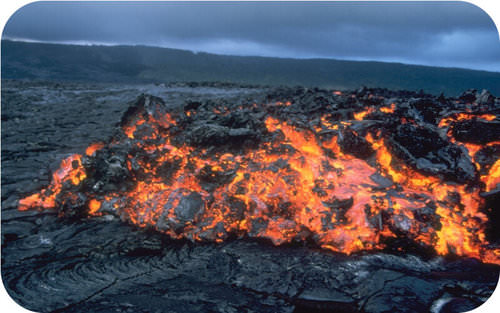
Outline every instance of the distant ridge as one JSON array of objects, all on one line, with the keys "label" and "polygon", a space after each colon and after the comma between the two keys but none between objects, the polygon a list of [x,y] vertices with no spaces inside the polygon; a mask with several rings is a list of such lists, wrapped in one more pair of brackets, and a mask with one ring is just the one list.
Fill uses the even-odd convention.
[{"label": "distant ridge", "polygon": [[453,68],[447,68],[366,61],[347,61],[328,59],[300,59],[217,55],[205,53],[194,53],[190,51],[174,49],[142,46],[88,46],[36,43],[2,40],[1,52],[2,62],[1,74],[3,79],[33,79],[37,80],[136,83],[186,81],[195,81],[199,82],[214,81],[256,84],[261,85],[296,85],[326,87],[341,89],[355,89],[361,86],[376,87],[383,87],[391,89],[420,90],[434,94],[444,93],[450,96],[455,96],[470,88],[490,90],[495,96],[500,96],[500,73]]}]

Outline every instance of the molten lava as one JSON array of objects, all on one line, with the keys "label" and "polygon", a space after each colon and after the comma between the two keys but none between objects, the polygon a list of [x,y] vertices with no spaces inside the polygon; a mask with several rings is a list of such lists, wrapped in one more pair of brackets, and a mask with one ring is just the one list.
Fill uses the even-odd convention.
[{"label": "molten lava", "polygon": [[[345,253],[386,248],[389,243],[401,238],[420,247],[433,250],[440,255],[452,254],[478,258],[485,262],[500,263],[499,249],[490,248],[483,232],[488,219],[481,209],[483,202],[479,192],[496,189],[500,176],[500,164],[498,160],[481,179],[484,187],[449,182],[439,176],[426,175],[407,165],[392,153],[386,136],[379,131],[369,130],[362,133],[343,131],[372,113],[394,115],[396,104],[378,108],[369,106],[354,115],[354,121],[334,121],[323,115],[314,129],[301,128],[269,114],[264,120],[265,138],[254,146],[224,151],[175,141],[175,132],[183,127],[180,120],[196,118],[196,111],[190,111],[183,115],[143,109],[122,125],[122,133],[107,144],[94,144],[87,149],[85,156],[75,154],[62,161],[49,186],[40,192],[20,200],[18,209],[25,210],[32,208],[55,209],[64,205],[78,203],[77,198],[85,197],[81,209],[91,216],[113,214],[141,227],[151,227],[172,237],[219,242],[235,235],[270,239],[275,244],[309,240],[326,249]],[[340,146],[346,134],[361,137],[374,152],[362,160]],[[106,189],[95,167],[99,159],[104,159],[106,176],[122,171],[129,184]],[[464,113],[441,120],[439,127],[448,127],[451,121],[469,117]],[[112,153],[124,147],[130,150],[122,159]],[[276,105],[287,107],[294,105],[287,100]],[[475,154],[481,147],[469,146],[468,150]],[[222,115],[230,112],[221,108],[213,113]],[[479,117],[492,120],[495,116],[487,115]],[[119,178],[112,186],[119,185],[124,178]]]}]

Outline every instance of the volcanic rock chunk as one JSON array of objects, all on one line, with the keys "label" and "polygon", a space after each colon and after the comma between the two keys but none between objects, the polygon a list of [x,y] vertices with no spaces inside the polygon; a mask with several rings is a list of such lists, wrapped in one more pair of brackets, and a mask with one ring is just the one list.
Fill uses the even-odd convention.
[{"label": "volcanic rock chunk", "polygon": [[480,92],[479,92],[475,89],[469,89],[463,93],[459,97],[460,100],[465,101],[465,102],[470,104],[474,103],[481,106],[490,106],[494,104],[495,102],[495,97],[488,91],[484,89]]},{"label": "volcanic rock chunk", "polygon": [[[203,229],[199,234],[199,238],[203,240],[210,241],[214,241],[218,239],[225,239],[227,235],[226,230],[225,232],[224,226],[222,222],[218,222],[214,227],[207,229]],[[203,224],[199,226],[205,226]]]},{"label": "volcanic rock chunk", "polygon": [[499,188],[483,195],[485,199],[485,211],[487,215],[490,222],[487,227],[486,232],[487,237],[490,242],[494,242],[498,243],[500,240],[500,227],[497,226],[500,225],[500,210],[497,209],[500,208],[500,188]]},{"label": "volcanic rock chunk", "polygon": [[353,118],[353,109],[351,108],[347,109],[339,109],[334,111],[327,116],[326,120],[331,122],[336,121],[341,121],[351,119]]},{"label": "volcanic rock chunk", "polygon": [[475,177],[475,167],[465,151],[459,147],[450,143],[442,138],[437,132],[427,127],[419,126],[412,124],[403,124],[397,127],[396,131],[392,136],[391,144],[390,148],[401,158],[407,163],[417,169],[425,173],[434,175],[439,174],[444,176],[448,179],[463,183],[472,181]]},{"label": "volcanic rock chunk", "polygon": [[79,192],[76,196],[70,197],[63,194],[59,197],[60,201],[60,212],[64,214],[65,216],[70,217],[82,217],[85,215],[85,211],[80,208],[84,207],[87,200],[86,196],[80,193]]},{"label": "volcanic rock chunk", "polygon": [[245,210],[246,212],[247,207],[244,201],[235,197],[231,197],[229,201],[230,201],[231,205],[230,213],[228,217],[233,220],[236,221],[240,221],[244,216]]},{"label": "volcanic rock chunk", "polygon": [[268,223],[268,221],[260,217],[256,218],[251,220],[251,228],[248,234],[251,237],[257,237],[257,235],[261,232],[266,230]]},{"label": "volcanic rock chunk", "polygon": [[395,232],[398,233],[398,232],[402,233],[407,234],[411,228],[412,223],[411,221],[406,215],[402,214],[392,215],[392,226],[394,226]]},{"label": "volcanic rock chunk", "polygon": [[334,201],[328,202],[323,202],[326,206],[332,209],[341,209],[346,210],[353,206],[353,202],[354,204],[352,196],[351,198],[345,199],[335,199]]},{"label": "volcanic rock chunk", "polygon": [[184,197],[180,201],[174,211],[179,221],[184,224],[189,221],[193,221],[196,215],[200,213],[204,207],[204,203],[199,193],[194,192]]},{"label": "volcanic rock chunk", "polygon": [[479,144],[485,144],[489,142],[496,141],[500,140],[500,121],[492,120],[494,121],[486,121],[478,119],[471,119],[452,123],[452,133],[454,138],[459,141],[464,142]]},{"label": "volcanic rock chunk", "polygon": [[325,96],[315,92],[309,89],[306,94],[302,96],[299,103],[296,107],[300,109],[302,113],[308,114],[319,111],[325,108],[329,105],[329,100]]},{"label": "volcanic rock chunk", "polygon": [[374,152],[371,146],[363,137],[359,136],[357,132],[349,128],[344,128],[340,133],[338,140],[339,145],[342,149],[344,153],[350,154],[362,159],[365,159],[372,155]]},{"label": "volcanic rock chunk", "polygon": [[[369,281],[376,280],[385,281],[381,290],[377,296],[372,298],[368,298],[364,305],[364,311],[376,313],[391,312],[400,312],[404,313],[417,312],[429,312],[425,304],[431,301],[438,296],[438,292],[433,288],[433,284],[424,279],[409,277],[393,271],[384,269],[376,272],[370,275]],[[408,299],[412,299],[410,302]]]},{"label": "volcanic rock chunk", "polygon": [[475,162],[479,164],[481,169],[480,174],[484,175],[488,174],[486,170],[490,168],[499,157],[500,159],[500,144],[496,144],[488,146],[487,146],[479,150],[474,156]]},{"label": "volcanic rock chunk", "polygon": [[466,91],[459,96],[459,99],[468,103],[473,103],[476,99],[477,90],[475,89],[470,89]]},{"label": "volcanic rock chunk", "polygon": [[437,99],[438,102],[443,105],[447,104],[448,102],[442,91],[441,93]]},{"label": "volcanic rock chunk", "polygon": [[181,158],[177,158],[172,161],[166,161],[158,167],[157,172],[158,175],[163,179],[165,183],[170,184],[172,181],[174,174],[179,170],[181,162]]},{"label": "volcanic rock chunk", "polygon": [[362,87],[355,91],[355,92],[358,97],[362,97],[366,95],[368,91],[368,88],[366,86],[362,86]]},{"label": "volcanic rock chunk", "polygon": [[435,124],[440,116],[441,111],[442,107],[441,103],[433,99],[429,98],[421,98],[410,101],[410,106],[414,108],[419,114],[425,122]]},{"label": "volcanic rock chunk", "polygon": [[[161,214],[156,223],[156,228],[161,231],[167,231],[172,230],[177,233],[181,233],[186,226],[195,222],[196,218],[204,212],[205,204],[200,194],[196,192],[191,192],[187,194],[188,190],[177,190],[176,195],[165,204]],[[180,199],[177,201],[174,199]]]},{"label": "volcanic rock chunk", "polygon": [[203,189],[209,192],[213,191],[218,187],[225,184],[231,182],[234,177],[235,173],[234,171],[214,171],[211,166],[206,166],[202,168],[197,176],[200,180]]},{"label": "volcanic rock chunk", "polygon": [[256,138],[256,133],[250,129],[246,128],[228,128],[228,127],[210,123],[198,125],[192,128],[188,136],[190,143],[197,145],[205,146],[236,145],[241,145],[245,139],[249,139]]},{"label": "volcanic rock chunk", "polygon": [[323,225],[325,228],[330,225],[331,216],[335,214],[335,221],[342,223],[346,221],[346,217],[345,215],[347,211],[351,208],[354,202],[352,197],[347,199],[336,199],[333,201],[328,202],[324,201],[323,204],[328,207],[332,211],[326,213],[324,218],[322,219]]},{"label": "volcanic rock chunk", "polygon": [[84,190],[92,190],[92,192],[101,193],[124,190],[130,188],[132,183],[131,176],[126,164],[127,156],[127,152],[121,149],[104,149],[97,152],[95,158],[91,158],[84,160],[83,164],[87,172],[88,179],[85,182]]},{"label": "volcanic rock chunk", "polygon": [[477,98],[476,103],[480,105],[490,105],[494,104],[495,98],[490,92],[484,89],[477,95]]},{"label": "volcanic rock chunk", "polygon": [[388,179],[389,178],[384,177],[378,173],[375,173],[371,175],[370,178],[374,183],[378,184],[379,187],[383,189],[384,188],[388,188],[392,186],[393,184],[392,180]]},{"label": "volcanic rock chunk", "polygon": [[264,120],[265,112],[254,112],[247,109],[245,110],[240,110],[230,113],[226,115],[218,116],[218,122],[220,125],[228,127],[232,129],[249,129],[255,132],[258,132],[262,130],[264,126]]},{"label": "volcanic rock chunk", "polygon": [[120,123],[121,126],[125,126],[130,124],[134,122],[138,117],[143,117],[149,114],[159,120],[168,112],[168,110],[164,102],[161,98],[149,95],[142,94],[128,109],[123,116]]},{"label": "volcanic rock chunk", "polygon": [[192,101],[188,100],[184,106],[184,111],[196,110],[197,109],[201,106],[201,102],[197,101]]},{"label": "volcanic rock chunk", "polygon": [[420,222],[428,224],[433,228],[436,229],[440,229],[441,225],[439,219],[439,215],[435,215],[435,210],[436,208],[434,203],[431,202],[427,204],[429,205],[419,208],[415,209],[413,212],[415,219]]}]

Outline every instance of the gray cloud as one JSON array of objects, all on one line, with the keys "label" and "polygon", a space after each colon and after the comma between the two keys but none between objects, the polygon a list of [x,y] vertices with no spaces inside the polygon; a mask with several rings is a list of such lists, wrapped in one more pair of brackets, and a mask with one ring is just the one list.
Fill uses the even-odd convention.
[{"label": "gray cloud", "polygon": [[281,3],[192,3],[124,2],[83,3],[37,2],[22,8],[11,17],[4,29],[4,38],[14,38],[56,42],[79,42],[121,44],[140,44],[170,47],[225,54],[274,56],[303,58],[318,57],[365,60],[392,61],[440,66],[452,66],[500,71],[500,44],[495,26],[487,14],[477,7],[463,2],[421,3]]}]

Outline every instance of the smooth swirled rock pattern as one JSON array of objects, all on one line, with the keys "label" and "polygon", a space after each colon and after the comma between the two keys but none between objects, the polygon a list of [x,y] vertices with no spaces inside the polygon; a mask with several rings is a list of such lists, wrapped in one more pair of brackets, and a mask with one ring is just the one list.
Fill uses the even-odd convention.
[{"label": "smooth swirled rock pattern", "polygon": [[498,266],[482,264],[472,259],[425,259],[410,255],[395,255],[383,253],[345,256],[299,246],[274,247],[266,242],[242,240],[230,240],[221,244],[173,241],[160,234],[135,228],[111,217],[71,219],[57,218],[56,213],[16,210],[17,200],[47,184],[48,172],[68,153],[82,151],[90,143],[108,138],[125,110],[123,103],[134,100],[138,93],[146,92],[160,96],[173,105],[181,105],[198,101],[225,99],[250,102],[262,96],[264,90],[250,87],[197,85],[149,86],[128,86],[43,83],[4,81],[2,85],[2,278],[8,292],[21,306],[40,312],[342,312],[461,312],[478,306],[490,296],[498,280]]}]

